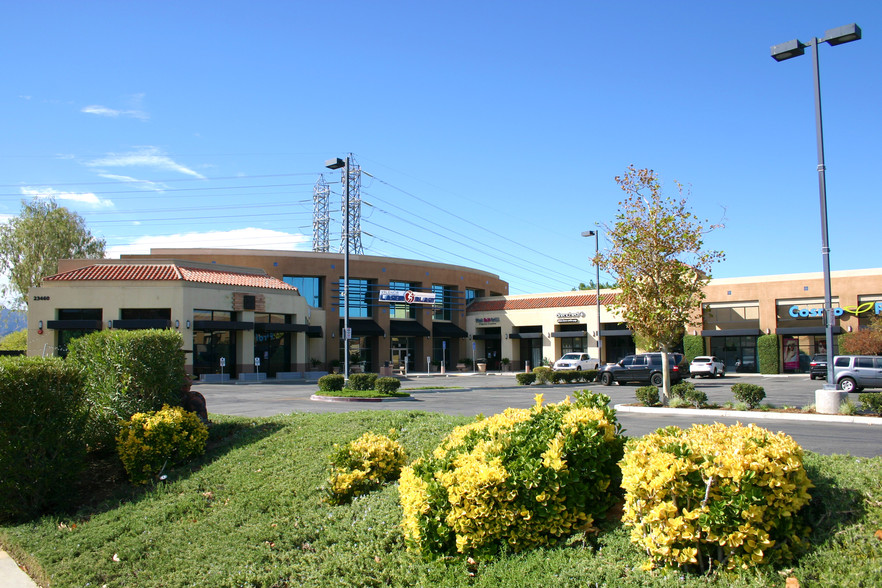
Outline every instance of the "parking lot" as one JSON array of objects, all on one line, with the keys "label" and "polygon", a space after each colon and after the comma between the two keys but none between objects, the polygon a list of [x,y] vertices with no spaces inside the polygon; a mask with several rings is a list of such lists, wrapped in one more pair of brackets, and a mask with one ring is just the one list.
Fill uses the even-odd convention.
[{"label": "parking lot", "polygon": [[[248,416],[269,416],[294,412],[345,412],[359,410],[418,410],[468,416],[495,414],[509,407],[527,408],[533,405],[535,393],[543,393],[546,402],[558,402],[575,390],[586,389],[607,394],[613,405],[637,403],[634,393],[638,385],[571,384],[518,386],[513,374],[488,374],[412,375],[402,381],[402,389],[411,391],[412,398],[367,402],[328,402],[309,399],[317,389],[316,383],[282,383],[272,382],[248,384],[197,384],[193,387],[206,397],[209,413]],[[783,431],[794,437],[804,448],[824,454],[848,454],[867,457],[882,455],[882,426],[759,419],[706,417],[700,415],[674,416],[661,411],[650,414],[620,413],[619,420],[629,435],[638,436],[668,425],[687,427],[693,423],[734,422],[752,422],[774,431]],[[715,379],[697,378],[690,380],[708,395],[709,402],[720,404],[734,400],[730,387],[737,382],[748,382],[765,387],[767,404],[800,408],[814,403],[814,391],[822,387],[822,382],[808,380],[808,375],[792,376],[769,376],[734,374]],[[444,387],[428,390],[417,390],[424,386]]]}]

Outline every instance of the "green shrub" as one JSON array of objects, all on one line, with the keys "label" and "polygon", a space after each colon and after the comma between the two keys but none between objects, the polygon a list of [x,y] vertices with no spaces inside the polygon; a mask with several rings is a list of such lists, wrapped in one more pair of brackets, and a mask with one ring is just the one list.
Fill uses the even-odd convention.
[{"label": "green shrub", "polygon": [[877,414],[882,414],[882,393],[860,393],[858,398],[864,409]]},{"label": "green shrub", "polygon": [[399,493],[404,515],[402,525],[408,548],[427,555],[447,555],[455,553],[491,554],[505,548],[516,552],[533,547],[554,544],[580,530],[587,528],[615,502],[620,473],[617,462],[622,457],[623,443],[615,413],[608,405],[609,397],[578,390],[573,400],[542,407],[542,394],[536,394],[536,405],[531,409],[508,409],[504,412],[454,429],[427,458],[422,458],[402,470]]},{"label": "green shrub", "polygon": [[527,373],[516,373],[516,380],[519,385],[528,385],[533,384],[536,380],[536,374],[531,372]]},{"label": "green shrub", "polygon": [[536,376],[536,384],[546,384],[552,382],[553,372],[552,368],[545,366],[539,366],[534,368],[533,367],[533,372]]},{"label": "green shrub", "polygon": [[195,458],[204,453],[208,436],[208,429],[201,421],[196,413],[187,411],[178,406],[172,407],[165,405],[161,410],[141,413],[137,413],[121,424],[117,440],[117,450],[120,458],[131,481],[136,484],[145,484],[159,476],[165,468]]},{"label": "green shrub", "polygon": [[684,400],[688,402],[693,406],[697,408],[700,408],[706,404],[708,400],[707,394],[703,391],[694,388],[687,390],[684,394]]},{"label": "green shrub", "polygon": [[671,396],[677,398],[682,399],[686,399],[687,393],[696,390],[695,386],[691,381],[683,380],[670,387]]},{"label": "green shrub", "polygon": [[704,337],[697,335],[690,335],[686,334],[683,339],[684,353],[684,360],[687,364],[692,362],[695,357],[705,355],[705,346]]},{"label": "green shrub", "polygon": [[30,518],[57,506],[62,506],[70,496],[71,482],[85,465],[85,445],[83,439],[86,417],[82,381],[78,371],[59,358],[39,358],[15,357],[0,360],[0,519],[21,519]]},{"label": "green shrub", "polygon": [[341,391],[345,384],[345,377],[341,374],[329,374],[320,377],[317,382],[320,391],[326,392]]},{"label": "green shrub", "polygon": [[551,375],[551,381],[553,384],[564,383],[571,383],[578,380],[580,372],[573,370],[561,370],[557,371],[553,371]]},{"label": "green shrub", "polygon": [[184,368],[185,358],[182,349],[183,340],[178,332],[170,330],[102,330],[70,341],[67,359],[83,372],[87,404],[89,408],[88,443],[91,450],[108,450],[113,448],[119,421],[129,419],[134,413],[159,410],[163,405],[175,406],[182,404],[181,389],[186,377]]},{"label": "green shrub", "polygon": [[737,383],[732,386],[731,389],[737,401],[746,403],[750,409],[756,408],[766,396],[764,388],[758,385],[745,383]]},{"label": "green shrub", "polygon": [[773,334],[763,335],[757,338],[757,347],[760,373],[765,374],[775,374],[779,373],[779,361],[778,336]]},{"label": "green shrub", "polygon": [[349,379],[348,388],[352,390],[363,391],[369,391],[374,390],[375,383],[379,375],[375,373],[357,373],[355,374],[350,374]]},{"label": "green shrub", "polygon": [[376,379],[374,389],[378,392],[388,394],[396,392],[400,389],[401,383],[397,378],[391,377],[380,377]]},{"label": "green shrub", "polygon": [[636,397],[643,405],[648,407],[655,406],[659,403],[659,391],[657,387],[649,385],[637,388],[635,392]]},{"label": "green shrub", "polygon": [[27,351],[27,328],[12,332],[6,335],[0,339],[0,350],[21,351]]},{"label": "green shrub", "polygon": [[632,528],[630,540],[651,556],[647,568],[658,566],[676,566],[693,571],[728,570],[787,562],[804,549],[809,528],[797,514],[811,500],[808,491],[812,486],[802,462],[802,449],[784,433],[773,434],[757,426],[717,425],[696,425],[686,430],[675,427],[664,428],[642,438],[629,441],[622,464],[622,487],[626,490],[623,523]]},{"label": "green shrub", "polygon": [[328,482],[327,501],[332,504],[344,504],[350,502],[353,498],[367,493],[390,481],[397,480],[406,461],[405,450],[392,438],[368,432],[357,439],[341,447],[335,444],[335,450],[331,457],[332,473]]}]

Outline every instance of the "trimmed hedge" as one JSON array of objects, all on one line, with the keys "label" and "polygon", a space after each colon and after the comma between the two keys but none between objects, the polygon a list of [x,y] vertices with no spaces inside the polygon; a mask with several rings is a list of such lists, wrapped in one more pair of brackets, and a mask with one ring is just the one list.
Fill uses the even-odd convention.
[{"label": "trimmed hedge", "polygon": [[649,385],[637,388],[635,391],[636,398],[645,406],[650,407],[658,405],[659,401],[659,392],[658,387]]},{"label": "trimmed hedge", "polygon": [[760,373],[765,374],[775,374],[779,373],[779,361],[778,336],[773,334],[763,335],[757,338],[757,347]]},{"label": "trimmed hedge", "polygon": [[882,414],[882,393],[860,393],[858,398],[864,408],[874,413]]},{"label": "trimmed hedge", "polygon": [[704,338],[699,335],[690,335],[686,334],[683,339],[684,353],[685,356],[684,361],[688,364],[696,357],[705,355],[705,345]]},{"label": "trimmed hedge", "polygon": [[520,385],[529,385],[535,383],[536,379],[536,374],[531,372],[526,373],[517,373],[516,376],[517,383]]},{"label": "trimmed hedge", "polygon": [[81,375],[76,369],[59,358],[39,358],[18,357],[0,360],[0,519],[24,519],[36,516],[56,506],[63,506],[71,496],[72,482],[85,464],[86,447],[83,439],[86,417]]},{"label": "trimmed hedge", "polygon": [[545,366],[539,366],[532,369],[536,377],[536,384],[546,384],[551,382],[553,374],[552,368]]},{"label": "trimmed hedge", "polygon": [[551,378],[552,383],[586,383],[595,381],[599,370],[561,370],[559,371],[552,371]]},{"label": "trimmed hedge", "polygon": [[746,403],[752,409],[757,407],[765,397],[766,395],[763,387],[758,385],[746,383],[736,383],[731,388],[734,396],[737,401]]},{"label": "trimmed hedge", "polygon": [[329,374],[319,378],[318,381],[319,390],[325,392],[334,392],[343,390],[345,383],[345,377],[341,374]]},{"label": "trimmed hedge", "polygon": [[89,416],[87,444],[91,450],[108,450],[114,448],[120,421],[126,421],[136,413],[159,410],[163,405],[180,406],[182,401],[182,386],[186,378],[184,367],[185,357],[182,350],[183,340],[179,332],[166,330],[102,330],[70,341],[67,361],[82,371]]},{"label": "trimmed hedge", "polygon": [[363,391],[369,391],[374,390],[375,383],[379,375],[375,373],[356,373],[354,374],[350,374],[348,388],[352,390]]},{"label": "trimmed hedge", "polygon": [[374,390],[381,393],[388,394],[397,392],[401,386],[401,382],[397,378],[391,377],[378,377],[375,382]]}]

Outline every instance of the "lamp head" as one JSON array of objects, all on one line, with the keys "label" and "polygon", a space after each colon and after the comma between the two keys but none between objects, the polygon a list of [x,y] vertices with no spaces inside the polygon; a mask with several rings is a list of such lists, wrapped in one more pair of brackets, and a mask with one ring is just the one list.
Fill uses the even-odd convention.
[{"label": "lamp head", "polygon": [[772,58],[780,62],[795,57],[803,55],[805,51],[806,46],[797,39],[795,39],[781,44],[775,45],[771,47],[771,54]]},{"label": "lamp head", "polygon": [[344,160],[340,158],[333,158],[325,161],[325,166],[328,168],[334,170],[339,169],[345,166]]},{"label": "lamp head", "polygon": [[854,23],[832,29],[826,31],[823,41],[828,43],[829,45],[834,46],[861,39],[861,30],[859,26]]}]

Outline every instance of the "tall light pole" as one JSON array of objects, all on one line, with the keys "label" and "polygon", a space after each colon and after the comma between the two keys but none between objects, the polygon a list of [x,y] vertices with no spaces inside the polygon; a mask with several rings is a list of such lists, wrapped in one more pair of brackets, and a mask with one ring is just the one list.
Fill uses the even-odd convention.
[{"label": "tall light pole", "polygon": [[585,231],[580,234],[584,237],[595,236],[595,242],[596,290],[597,329],[597,331],[598,363],[601,361],[602,350],[600,308],[601,303],[600,296],[599,267],[599,261],[596,260],[599,253],[599,230],[595,230],[591,231]]},{"label": "tall light pole", "polygon": [[339,158],[330,159],[325,162],[326,167],[333,170],[344,168],[344,223],[343,227],[344,237],[344,277],[343,292],[344,324],[342,336],[344,340],[344,379],[348,382],[350,357],[349,342],[351,338],[351,331],[349,327],[349,236],[349,216],[350,156],[347,155],[345,161]]},{"label": "tall light pole", "polygon": [[[827,381],[823,388],[829,390],[835,389],[833,374],[834,341],[833,336],[834,312],[832,305],[827,214],[825,171],[819,68],[818,43],[825,42],[833,46],[861,39],[861,29],[855,23],[825,31],[824,39],[813,37],[808,45],[812,48],[814,79],[814,94],[818,160],[818,173],[820,200],[823,274],[825,294],[824,311],[825,333],[827,352]],[[771,47],[771,57],[779,62],[805,54],[805,45],[797,39]]]}]

